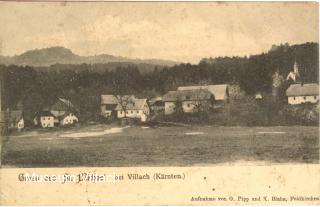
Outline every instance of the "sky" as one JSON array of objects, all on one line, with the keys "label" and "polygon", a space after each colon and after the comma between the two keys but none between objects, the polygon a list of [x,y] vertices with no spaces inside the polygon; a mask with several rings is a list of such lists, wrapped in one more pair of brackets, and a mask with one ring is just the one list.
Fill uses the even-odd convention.
[{"label": "sky", "polygon": [[71,49],[75,54],[84,55],[107,54],[132,58],[152,58],[174,60],[184,62],[196,63],[205,57],[232,56],[247,56],[268,51],[274,45],[283,43],[296,44],[307,42],[318,42],[318,4],[310,2],[306,3],[279,3],[230,2],[226,3],[208,2],[81,2],[54,2],[46,3],[26,2],[22,3],[14,2],[0,2],[0,55],[10,56],[22,53],[31,49],[61,46]]}]

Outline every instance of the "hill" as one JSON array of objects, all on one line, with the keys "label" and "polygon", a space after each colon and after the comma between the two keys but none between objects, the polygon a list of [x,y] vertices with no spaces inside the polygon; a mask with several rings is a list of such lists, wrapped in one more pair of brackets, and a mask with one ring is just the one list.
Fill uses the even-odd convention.
[{"label": "hill", "polygon": [[118,63],[123,63],[146,64],[164,66],[172,66],[180,63],[175,61],[156,59],[133,59],[124,57],[105,54],[96,55],[92,56],[82,56],[75,54],[69,49],[62,47],[49,47],[51,48],[36,49],[27,51],[19,55],[11,56],[0,56],[0,64],[9,65],[25,65],[37,67],[42,66],[42,67],[57,64],[71,64],[75,65],[84,64],[95,64]]}]

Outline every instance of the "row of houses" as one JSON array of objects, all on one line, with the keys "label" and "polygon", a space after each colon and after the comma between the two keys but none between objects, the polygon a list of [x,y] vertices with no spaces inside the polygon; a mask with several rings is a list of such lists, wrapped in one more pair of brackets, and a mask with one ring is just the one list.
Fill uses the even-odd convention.
[{"label": "row of houses", "polygon": [[[57,126],[69,126],[74,124],[78,122],[77,111],[74,106],[68,99],[58,98],[57,102],[51,106],[36,113],[33,118],[33,125],[44,128],[51,128]],[[7,130],[17,129],[20,130],[25,127],[25,121],[22,110],[7,110],[5,111],[1,111],[0,115],[1,125],[5,125]]]},{"label": "row of houses", "polygon": [[161,113],[162,112],[167,115],[175,112],[181,103],[181,109],[186,113],[192,113],[201,110],[205,110],[209,108],[221,106],[224,102],[228,100],[229,95],[228,91],[228,87],[225,83],[224,85],[189,86],[180,87],[175,91],[170,91],[162,97],[153,98],[149,100],[145,98],[138,98],[133,95],[101,95],[101,115],[106,118],[122,118],[126,117],[139,119],[143,122],[147,121],[150,116],[151,112]]},{"label": "row of houses", "polygon": [[[218,85],[184,86],[178,87],[177,90],[168,92],[161,97],[157,97],[149,100],[145,98],[138,98],[133,95],[101,95],[101,115],[106,118],[131,118],[140,120],[142,122],[146,122],[150,117],[151,113],[168,115],[178,111],[185,113],[192,113],[222,107],[230,98],[229,92],[230,86],[226,84]],[[51,128],[57,126],[69,126],[78,122],[78,112],[73,104],[68,99],[59,98],[53,105],[38,112],[34,115],[33,122],[35,126],[46,128]],[[319,103],[319,85],[315,83],[292,83],[286,91],[287,98],[290,105],[297,105],[307,103]],[[6,123],[8,129],[23,129],[25,125],[25,121],[21,110],[7,110],[0,113],[0,119],[1,123]],[[260,100],[264,97],[260,96],[255,96],[255,98]]]}]

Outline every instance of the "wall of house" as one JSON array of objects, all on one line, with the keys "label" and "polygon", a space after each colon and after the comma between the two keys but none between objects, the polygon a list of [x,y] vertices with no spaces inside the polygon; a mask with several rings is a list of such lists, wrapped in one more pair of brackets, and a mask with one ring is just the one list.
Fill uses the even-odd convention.
[{"label": "wall of house", "polygon": [[17,128],[19,129],[23,129],[24,127],[24,120],[22,117],[17,124]]},{"label": "wall of house", "polygon": [[317,95],[315,96],[302,96],[288,97],[288,103],[292,105],[300,104],[305,103],[317,103],[319,100],[319,96]]},{"label": "wall of house", "polygon": [[52,116],[41,116],[40,119],[41,126],[44,128],[50,127],[54,127],[54,117]]},{"label": "wall of house", "polygon": [[[126,113],[126,117],[131,118],[140,118],[142,115],[143,114],[145,113],[144,110],[127,110]],[[122,118],[125,117],[125,112],[123,111],[117,111],[117,116],[118,118]]]},{"label": "wall of house", "polygon": [[150,109],[147,103],[145,103],[142,108],[143,109],[132,109],[132,110],[130,109],[126,110],[126,114],[125,115],[125,111],[117,111],[117,117],[120,118],[126,117],[131,118],[137,118],[141,119],[142,116],[149,116],[150,114]]},{"label": "wall of house", "polygon": [[176,105],[175,102],[165,102],[165,114],[168,115],[174,113]]},{"label": "wall of house", "polygon": [[202,100],[200,101],[184,101],[182,104],[183,111],[186,113],[192,113],[196,112],[200,109],[201,110],[206,110],[208,109],[213,105],[209,103],[211,102],[206,100]]},{"label": "wall of house", "polygon": [[78,122],[78,119],[74,114],[70,113],[69,115],[63,118],[60,122],[60,123],[62,126],[66,125],[70,125],[76,123],[74,122]]},{"label": "wall of house", "polygon": [[186,101],[182,102],[182,107],[184,112],[187,113],[192,113],[197,111],[197,105],[200,103],[193,101]]}]

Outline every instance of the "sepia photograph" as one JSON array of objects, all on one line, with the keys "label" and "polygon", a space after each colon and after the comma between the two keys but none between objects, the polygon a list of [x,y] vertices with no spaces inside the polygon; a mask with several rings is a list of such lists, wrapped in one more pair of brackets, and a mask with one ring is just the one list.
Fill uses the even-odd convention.
[{"label": "sepia photograph", "polygon": [[261,2],[46,2],[0,2],[0,68],[1,88],[0,92],[1,164],[1,168],[102,167],[175,167],[229,165],[319,164],[319,41],[318,2],[275,2],[271,3]]},{"label": "sepia photograph", "polygon": [[92,1],[0,1],[0,205],[141,205],[189,205],[320,205],[319,93],[319,2],[224,2]]}]

